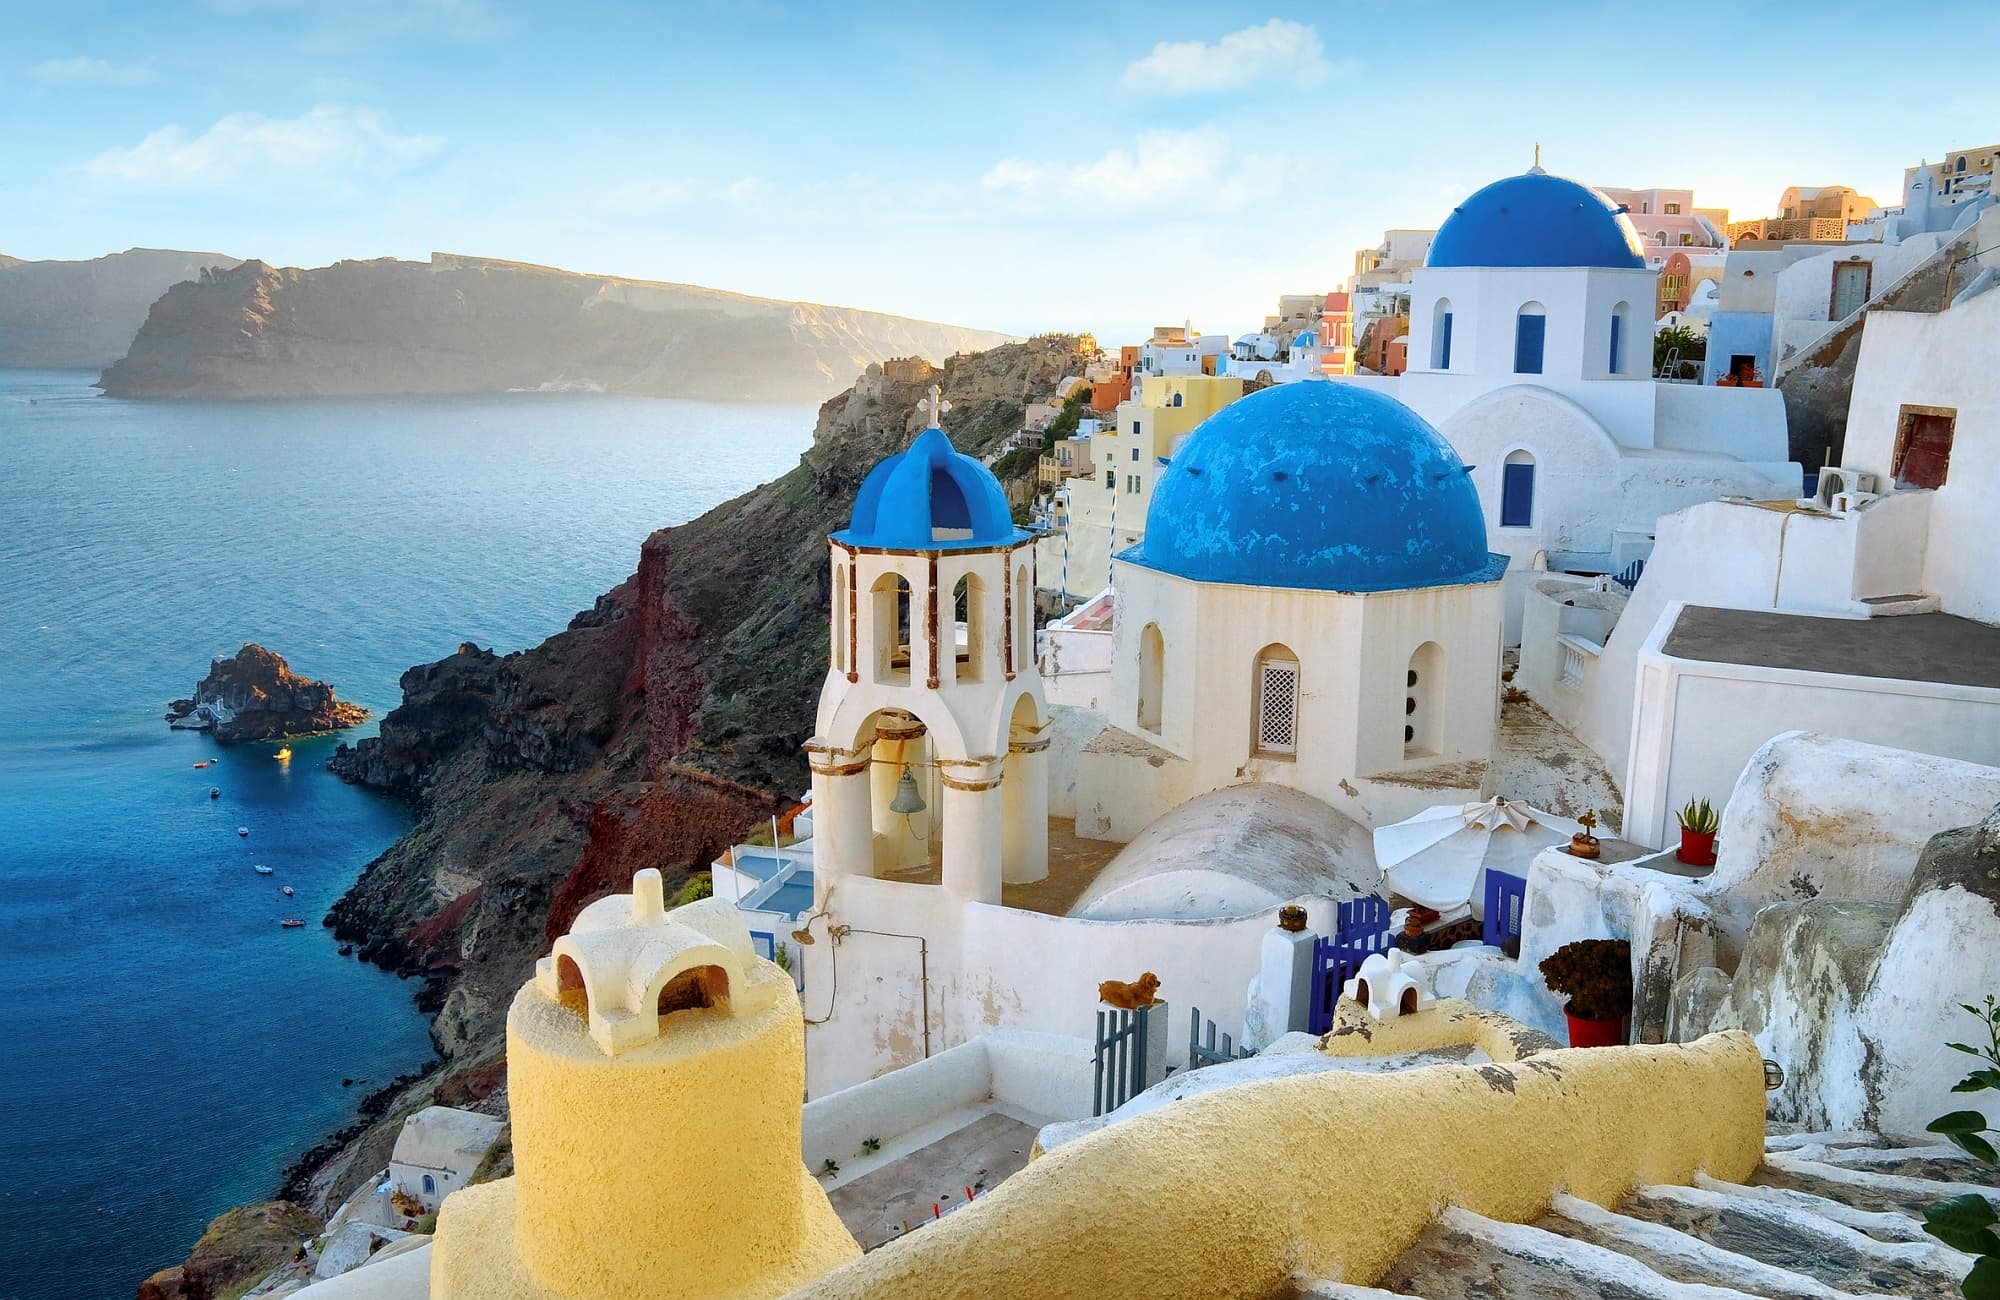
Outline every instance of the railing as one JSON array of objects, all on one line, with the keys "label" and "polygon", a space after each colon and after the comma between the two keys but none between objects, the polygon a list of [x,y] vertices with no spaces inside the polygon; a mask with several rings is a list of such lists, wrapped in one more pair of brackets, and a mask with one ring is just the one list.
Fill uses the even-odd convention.
[{"label": "railing", "polygon": [[1331,1029],[1334,1009],[1345,981],[1354,975],[1368,956],[1386,951],[1392,946],[1389,929],[1390,909],[1386,900],[1369,894],[1337,905],[1335,934],[1331,937],[1315,939],[1309,1002],[1308,1031],[1320,1035]]},{"label": "railing", "polygon": [[1133,1010],[1098,1010],[1097,1015],[1092,1116],[1100,1117],[1116,1109],[1131,1097],[1144,1090],[1146,1074],[1148,1006]]},{"label": "railing", "polygon": [[1559,681],[1565,686],[1575,689],[1581,689],[1584,684],[1584,657],[1579,649],[1566,641],[1559,641],[1558,646],[1560,654]]},{"label": "railing", "polygon": [[1206,1022],[1206,1038],[1202,1036],[1203,1022],[1198,1008],[1191,1008],[1188,1068],[1189,1072],[1209,1065],[1250,1058],[1256,1054],[1252,1049],[1235,1047],[1228,1033],[1220,1034],[1220,1046],[1217,1045],[1217,1025],[1211,1020]]}]

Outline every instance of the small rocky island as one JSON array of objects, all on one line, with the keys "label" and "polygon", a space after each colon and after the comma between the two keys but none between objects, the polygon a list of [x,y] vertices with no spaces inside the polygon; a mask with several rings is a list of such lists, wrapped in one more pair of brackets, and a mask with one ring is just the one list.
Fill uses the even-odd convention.
[{"label": "small rocky island", "polygon": [[281,656],[255,643],[245,643],[234,657],[212,660],[208,674],[198,683],[193,697],[170,702],[166,719],[171,728],[210,731],[219,742],[254,741],[341,729],[360,724],[368,715],[366,709],[337,699],[331,685],[294,674]]}]

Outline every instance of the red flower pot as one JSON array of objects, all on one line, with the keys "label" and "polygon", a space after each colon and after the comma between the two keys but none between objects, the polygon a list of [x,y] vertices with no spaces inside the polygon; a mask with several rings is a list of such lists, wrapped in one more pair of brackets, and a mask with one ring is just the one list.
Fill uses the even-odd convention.
[{"label": "red flower pot", "polygon": [[1604,1047],[1625,1045],[1626,1041],[1625,1021],[1621,1019],[1611,1020],[1598,1020],[1585,1018],[1575,1015],[1566,1003],[1565,1010],[1570,1042],[1573,1047]]},{"label": "red flower pot", "polygon": [[1697,832],[1682,828],[1681,841],[1676,856],[1682,863],[1700,866],[1713,866],[1716,861],[1714,849],[1716,831]]}]

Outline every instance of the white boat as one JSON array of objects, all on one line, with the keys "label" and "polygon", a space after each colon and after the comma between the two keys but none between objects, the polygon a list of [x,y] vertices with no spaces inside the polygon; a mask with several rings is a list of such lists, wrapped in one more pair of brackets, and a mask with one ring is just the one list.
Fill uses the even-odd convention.
[{"label": "white boat", "polygon": [[247,837],[249,833],[249,828],[246,826],[239,826],[236,831],[240,837]]},{"label": "white boat", "polygon": [[269,875],[273,874],[273,868],[264,864],[259,863],[254,865],[254,870],[261,875]]},{"label": "white boat", "polygon": [[294,892],[293,887],[287,885],[281,886],[281,892],[286,896],[293,896]]}]

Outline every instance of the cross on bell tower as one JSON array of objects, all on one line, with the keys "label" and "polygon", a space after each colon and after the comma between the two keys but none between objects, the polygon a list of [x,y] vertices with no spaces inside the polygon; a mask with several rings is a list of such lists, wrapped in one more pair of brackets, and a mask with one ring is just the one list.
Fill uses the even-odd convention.
[{"label": "cross on bell tower", "polygon": [[943,398],[941,387],[934,383],[929,387],[929,395],[918,403],[918,410],[925,415],[927,428],[941,428],[941,417],[952,408],[951,404]]}]

